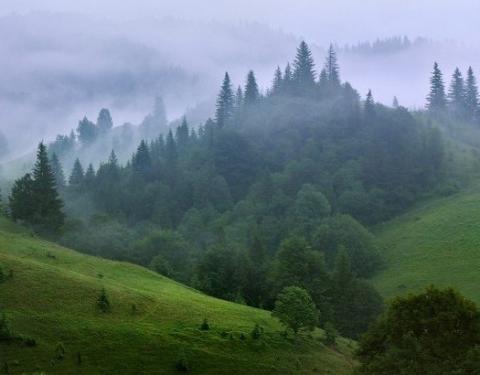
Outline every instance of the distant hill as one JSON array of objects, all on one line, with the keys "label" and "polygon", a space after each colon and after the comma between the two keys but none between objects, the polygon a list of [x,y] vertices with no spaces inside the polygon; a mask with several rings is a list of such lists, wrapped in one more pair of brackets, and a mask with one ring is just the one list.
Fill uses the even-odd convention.
[{"label": "distant hill", "polygon": [[[39,239],[7,222],[0,220],[0,264],[7,273],[12,269],[13,277],[0,284],[0,303],[15,334],[35,339],[37,346],[29,347],[22,343],[0,344],[0,364],[4,369],[4,362],[8,363],[10,374],[30,374],[37,370],[47,374],[165,374],[176,373],[175,365],[183,355],[190,364],[192,374],[351,374],[353,363],[351,356],[355,343],[341,339],[336,349],[327,348],[321,343],[322,331],[316,331],[313,336],[296,340],[283,338],[280,324],[271,317],[269,312],[212,298],[138,266],[86,256]],[[96,308],[96,300],[104,286],[111,305],[111,313],[101,313]],[[259,340],[252,340],[250,333],[257,322],[265,331]],[[199,327],[204,318],[209,319],[210,331],[201,331]],[[65,351],[64,359],[59,359],[57,348],[61,342]]]}]

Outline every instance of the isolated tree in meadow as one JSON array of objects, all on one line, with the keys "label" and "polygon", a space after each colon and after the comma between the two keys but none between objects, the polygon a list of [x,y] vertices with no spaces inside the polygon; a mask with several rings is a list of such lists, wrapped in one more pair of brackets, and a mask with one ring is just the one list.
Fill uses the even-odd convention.
[{"label": "isolated tree in meadow", "polygon": [[252,70],[248,73],[246,82],[245,89],[244,101],[246,105],[249,105],[254,103],[258,100],[259,96],[259,91],[254,72]]},{"label": "isolated tree in meadow", "polygon": [[456,68],[452,77],[450,88],[448,96],[448,105],[450,109],[455,115],[459,116],[463,116],[465,112],[466,107],[465,98],[465,87],[464,80],[462,74],[458,68]]},{"label": "isolated tree in meadow", "polygon": [[297,53],[294,62],[293,78],[297,92],[297,93],[301,93],[305,90],[308,90],[313,88],[315,84],[315,66],[311,51],[309,47],[305,41],[302,41],[297,49]]},{"label": "isolated tree in meadow", "polygon": [[430,91],[427,97],[427,108],[430,112],[437,113],[442,112],[446,109],[447,101],[445,91],[445,87],[443,79],[443,75],[439,67],[437,62],[435,62],[432,74],[430,81]]},{"label": "isolated tree in meadow", "polygon": [[371,375],[390,374],[477,374],[480,367],[480,314],[474,303],[468,300],[452,289],[438,289],[430,286],[424,293],[395,298],[388,309],[361,339],[357,354],[361,365],[358,373]]},{"label": "isolated tree in meadow", "polygon": [[225,125],[231,117],[233,113],[234,107],[234,95],[232,90],[232,86],[229,74],[226,71],[224,78],[219,95],[218,96],[216,106],[216,112],[215,119],[218,126],[221,127],[225,126]]},{"label": "isolated tree in meadow", "polygon": [[272,315],[280,320],[280,322],[297,334],[302,330],[306,330],[313,331],[318,322],[318,311],[308,292],[304,289],[295,286],[291,286],[283,289],[278,296],[275,305]]},{"label": "isolated tree in meadow", "polygon": [[479,95],[477,83],[472,67],[468,67],[465,91],[465,103],[467,114],[469,120],[477,120],[479,113]]},{"label": "isolated tree in meadow", "polygon": [[113,123],[111,115],[109,110],[104,108],[100,110],[97,120],[97,128],[99,132],[104,134],[110,131],[113,127]]},{"label": "isolated tree in meadow", "polygon": [[49,162],[46,146],[42,143],[39,144],[37,154],[37,160],[33,170],[33,183],[34,211],[33,224],[38,225],[42,230],[56,232],[60,229],[64,222],[65,216],[62,211],[63,203],[58,194],[55,177]]},{"label": "isolated tree in meadow", "polygon": [[324,69],[329,86],[334,89],[340,87],[340,76],[339,69],[336,52],[332,44],[331,44],[328,51]]},{"label": "isolated tree in meadow", "polygon": [[82,185],[84,181],[84,170],[82,165],[79,159],[77,158],[74,163],[69,179],[69,185],[72,186],[77,186],[77,187]]}]

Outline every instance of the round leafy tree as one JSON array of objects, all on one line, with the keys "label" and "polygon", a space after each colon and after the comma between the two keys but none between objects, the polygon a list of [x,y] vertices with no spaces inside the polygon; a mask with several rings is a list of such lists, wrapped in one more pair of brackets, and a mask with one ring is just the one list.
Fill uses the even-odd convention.
[{"label": "round leafy tree", "polygon": [[291,329],[292,329],[296,335],[301,329],[309,330],[313,330],[317,324],[318,320],[318,313],[315,305],[307,291],[301,288],[292,286],[283,289],[279,295],[278,295],[272,315],[278,318],[282,324]]},{"label": "round leafy tree", "polygon": [[440,290],[430,286],[424,293],[395,299],[391,304],[388,310],[370,329],[364,336],[360,342],[358,354],[361,365],[359,373],[372,375],[379,374],[476,374],[480,366],[480,315],[474,303],[466,299],[452,289]]}]

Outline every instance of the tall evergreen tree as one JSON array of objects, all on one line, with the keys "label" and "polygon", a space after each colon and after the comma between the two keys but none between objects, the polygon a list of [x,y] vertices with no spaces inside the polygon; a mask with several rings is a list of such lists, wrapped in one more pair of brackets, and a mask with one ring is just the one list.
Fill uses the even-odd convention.
[{"label": "tall evergreen tree", "polygon": [[259,91],[254,72],[252,70],[248,72],[245,88],[245,92],[244,101],[246,105],[249,105],[254,103],[258,100],[259,96]]},{"label": "tall evergreen tree", "polygon": [[427,98],[427,109],[432,112],[438,113],[444,111],[446,108],[447,101],[446,99],[445,88],[443,80],[443,75],[439,67],[437,62],[435,62],[432,74],[430,81],[430,92]]},{"label": "tall evergreen tree", "polygon": [[172,163],[176,162],[177,158],[177,146],[175,141],[171,130],[170,130],[167,136],[165,148],[165,155],[167,162]]},{"label": "tall evergreen tree", "polygon": [[177,127],[175,136],[178,147],[181,149],[185,148],[188,145],[190,134],[188,123],[186,118],[184,115],[181,125]]},{"label": "tall evergreen tree", "polygon": [[286,67],[285,68],[283,79],[283,83],[282,92],[284,92],[291,95],[291,91],[293,82],[293,74],[292,69],[290,63],[287,63]]},{"label": "tall evergreen tree", "polygon": [[95,181],[95,176],[96,176],[94,168],[92,164],[93,163],[90,163],[85,173],[84,180],[85,185],[89,188],[90,188],[94,185]]},{"label": "tall evergreen tree", "polygon": [[132,164],[133,170],[139,173],[145,178],[150,172],[152,163],[149,150],[146,143],[143,139],[139,145],[136,153],[132,159]]},{"label": "tall evergreen tree", "polygon": [[241,86],[238,86],[235,96],[235,102],[234,106],[236,110],[240,109],[243,106],[244,102],[244,97],[243,90]]},{"label": "tall evergreen tree", "polygon": [[366,119],[370,119],[374,116],[375,112],[375,104],[372,92],[369,90],[367,94],[364,106],[364,110],[365,116]]},{"label": "tall evergreen tree", "polygon": [[477,120],[479,113],[479,96],[477,82],[472,67],[469,67],[467,74],[466,86],[465,91],[465,102],[467,114],[469,120]]},{"label": "tall evergreen tree", "polygon": [[66,181],[63,169],[61,164],[56,154],[57,153],[53,153],[50,160],[51,166],[52,171],[55,177],[56,185],[58,189],[63,189],[66,185]]},{"label": "tall evergreen tree", "polygon": [[276,95],[280,93],[282,89],[283,79],[282,73],[280,68],[278,65],[275,71],[272,87],[271,94]]},{"label": "tall evergreen tree", "polygon": [[42,143],[39,144],[37,154],[37,160],[33,170],[33,180],[34,214],[32,223],[39,227],[40,231],[56,232],[60,229],[64,222],[63,203],[59,197],[56,185],[55,177],[49,162],[46,146]]},{"label": "tall evergreen tree", "polygon": [[82,185],[84,180],[84,170],[81,163],[79,159],[77,158],[74,163],[69,179],[69,185],[72,186],[77,186],[77,187]]},{"label": "tall evergreen tree", "polygon": [[322,90],[328,88],[328,76],[327,72],[325,68],[324,67],[321,71],[319,78],[319,86]]},{"label": "tall evergreen tree", "polygon": [[305,90],[308,90],[313,88],[315,84],[315,66],[312,54],[306,42],[302,41],[297,49],[297,52],[294,64],[293,78],[295,83],[295,86],[298,92],[296,93],[301,93]]},{"label": "tall evergreen tree", "polygon": [[28,222],[32,219],[34,212],[35,202],[33,192],[33,180],[31,174],[27,174],[21,178],[16,180],[11,190],[11,193],[9,197],[9,206],[10,214],[13,220],[17,221],[19,220]]},{"label": "tall evergreen tree", "polygon": [[104,108],[100,110],[97,120],[97,128],[100,133],[105,133],[109,132],[112,128],[113,127],[113,123],[112,118],[108,109]]},{"label": "tall evergreen tree", "polygon": [[448,98],[448,103],[449,107],[454,114],[461,117],[464,113],[466,105],[465,104],[465,89],[464,80],[462,74],[458,68],[456,68],[452,77]]},{"label": "tall evergreen tree", "polygon": [[332,44],[331,44],[328,51],[327,57],[324,68],[328,82],[329,86],[332,88],[340,88],[340,79],[339,68],[336,53]]},{"label": "tall evergreen tree", "polygon": [[234,107],[234,95],[232,90],[232,86],[228,72],[226,72],[224,78],[220,93],[219,94],[217,99],[216,110],[216,122],[219,127],[223,127],[228,121],[231,117],[233,113]]}]

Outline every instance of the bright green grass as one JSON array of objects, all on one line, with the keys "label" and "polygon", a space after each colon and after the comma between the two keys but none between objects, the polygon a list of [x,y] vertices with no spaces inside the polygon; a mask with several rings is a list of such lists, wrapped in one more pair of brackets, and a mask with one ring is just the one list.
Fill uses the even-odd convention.
[{"label": "bright green grass", "polygon": [[[320,341],[323,332],[318,331],[311,337],[304,336],[296,340],[281,337],[282,327],[265,311],[211,298],[138,266],[86,256],[39,239],[0,219],[0,263],[5,270],[13,269],[13,278],[0,285],[0,302],[15,333],[35,338],[38,344],[33,349],[16,344],[0,345],[0,373],[4,362],[8,360],[11,374],[31,373],[37,370],[50,374],[165,374],[176,373],[175,364],[181,352],[185,353],[192,367],[191,374],[350,374],[352,370],[351,353],[355,344],[346,340],[340,340],[337,349],[326,348]],[[113,308],[111,314],[102,314],[95,309],[95,301],[103,286],[106,290]],[[266,330],[261,340],[252,340],[249,335],[256,322]],[[55,347],[62,342],[67,352],[64,360],[55,360]],[[203,332],[198,328],[204,318],[208,319],[212,330]],[[77,366],[77,353],[81,353],[82,364]],[[133,303],[138,311],[132,314]],[[247,337],[243,341],[240,337],[242,333]],[[222,337],[222,331],[227,332],[227,337]]]},{"label": "bright green grass", "polygon": [[466,296],[480,304],[480,195],[478,191],[457,194],[448,198],[436,200],[412,211],[378,228],[376,232],[385,250],[386,266],[373,281],[383,296],[388,298],[408,292],[416,292],[432,283],[438,286],[451,286],[456,288]]}]

